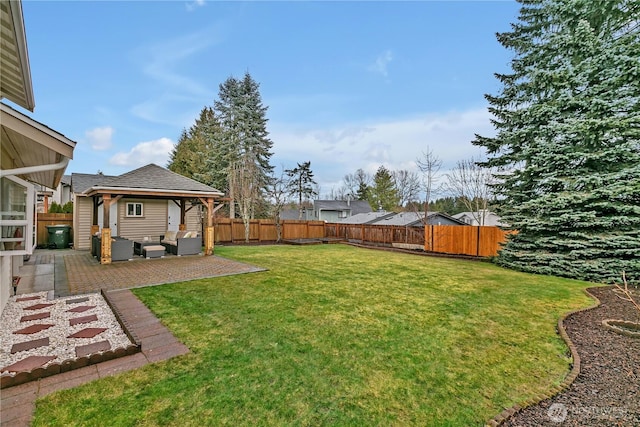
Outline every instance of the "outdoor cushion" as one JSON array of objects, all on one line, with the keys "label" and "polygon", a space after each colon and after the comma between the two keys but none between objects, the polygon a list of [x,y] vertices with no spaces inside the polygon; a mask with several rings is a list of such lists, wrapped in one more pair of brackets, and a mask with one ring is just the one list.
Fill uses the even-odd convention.
[{"label": "outdoor cushion", "polygon": [[184,238],[186,233],[188,232],[184,231],[180,230],[182,231],[178,231],[176,237],[177,239]]},{"label": "outdoor cushion", "polygon": [[166,241],[175,241],[176,239],[177,232],[175,231],[167,231],[163,240]]}]

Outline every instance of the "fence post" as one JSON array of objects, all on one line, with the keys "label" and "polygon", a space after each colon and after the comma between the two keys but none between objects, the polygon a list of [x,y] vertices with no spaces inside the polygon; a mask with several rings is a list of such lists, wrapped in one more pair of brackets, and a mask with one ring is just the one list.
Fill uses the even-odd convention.
[{"label": "fence post", "polygon": [[476,252],[476,256],[479,256],[480,250],[480,226],[478,226],[477,229],[477,243]]}]

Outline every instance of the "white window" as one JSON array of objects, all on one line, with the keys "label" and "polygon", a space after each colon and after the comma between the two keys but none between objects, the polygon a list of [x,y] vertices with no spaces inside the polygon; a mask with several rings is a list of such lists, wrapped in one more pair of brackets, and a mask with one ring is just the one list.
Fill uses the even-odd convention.
[{"label": "white window", "polygon": [[126,206],[126,216],[129,217],[143,217],[143,204],[141,203],[127,203]]},{"label": "white window", "polygon": [[0,178],[0,255],[26,255],[32,253],[33,243],[33,235],[35,190],[33,185],[14,176]]}]

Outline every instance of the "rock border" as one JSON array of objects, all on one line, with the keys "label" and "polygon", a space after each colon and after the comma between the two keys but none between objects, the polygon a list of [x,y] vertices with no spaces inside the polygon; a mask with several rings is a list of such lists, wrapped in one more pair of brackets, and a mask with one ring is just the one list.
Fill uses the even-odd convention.
[{"label": "rock border", "polygon": [[29,371],[18,372],[16,375],[4,375],[0,376],[0,389],[4,389],[57,374],[66,372],[87,366],[122,357],[135,354],[141,351],[141,341],[131,329],[127,321],[123,319],[122,314],[105,291],[101,289],[101,294],[111,309],[116,319],[121,326],[124,332],[132,343],[126,347],[122,347],[92,354],[82,357],[74,359],[67,359],[61,362],[56,362],[51,364],[45,368],[40,367]]},{"label": "rock border", "polygon": [[[606,319],[602,321],[603,326],[610,330],[622,335],[634,338],[640,338],[640,323],[627,321],[623,320],[613,319]],[[635,331],[626,330],[631,329]]]},{"label": "rock border", "polygon": [[567,389],[573,383],[580,373],[581,365],[581,360],[576,348],[566,332],[564,325],[564,321],[572,315],[597,308],[601,303],[597,297],[588,291],[593,288],[584,289],[584,293],[595,301],[594,305],[584,308],[575,310],[562,315],[558,321],[557,328],[558,333],[569,348],[573,361],[571,370],[562,383],[543,393],[521,403],[506,409],[485,423],[485,426],[496,427],[501,425],[514,415],[527,407],[535,405],[545,400],[553,397]]}]

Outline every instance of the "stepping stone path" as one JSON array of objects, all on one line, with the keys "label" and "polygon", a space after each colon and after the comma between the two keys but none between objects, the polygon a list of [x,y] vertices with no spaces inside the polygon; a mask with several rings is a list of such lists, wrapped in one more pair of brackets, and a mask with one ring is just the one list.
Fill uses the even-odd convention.
[{"label": "stepping stone path", "polygon": [[52,324],[36,324],[13,332],[13,334],[25,334],[25,335],[37,333],[43,330],[45,330],[49,328],[55,326]]},{"label": "stepping stone path", "polygon": [[92,315],[70,319],[69,320],[69,324],[70,326],[74,326],[78,324],[89,323],[99,320],[96,314]]},{"label": "stepping stone path", "polygon": [[30,371],[40,367],[44,365],[50,361],[57,358],[54,356],[30,356],[2,369],[11,372]]},{"label": "stepping stone path", "polygon": [[67,312],[81,313],[82,312],[92,309],[96,307],[95,305],[91,306],[81,306],[75,307],[71,309],[67,310]]},{"label": "stepping stone path", "polygon": [[28,350],[44,346],[49,346],[49,337],[33,340],[20,343],[14,344],[11,349],[11,355],[19,352]]},{"label": "stepping stone path", "polygon": [[92,338],[106,330],[106,328],[86,328],[68,336],[68,338]]},{"label": "stepping stone path", "polygon": [[38,310],[49,307],[55,304],[51,303],[48,304],[44,303],[39,303],[41,304],[32,305],[34,306],[25,307],[24,310]]},{"label": "stepping stone path", "polygon": [[109,341],[105,340],[94,343],[75,347],[76,357],[80,358],[94,353],[103,352],[111,349],[111,345],[110,345]]},{"label": "stepping stone path", "polygon": [[[36,338],[22,342],[14,342],[10,349],[10,354],[14,354],[18,357],[10,359],[13,363],[7,366],[1,367],[1,371],[20,372],[28,372],[44,366],[58,358],[57,356],[47,355],[49,356],[35,355],[32,350],[51,346],[50,336],[40,335]],[[41,295],[19,297],[14,302],[21,303],[35,301],[32,305],[23,306],[14,318],[19,317],[20,323],[31,322],[52,318],[52,310],[56,312],[55,317],[59,319],[60,302],[48,301]],[[107,339],[96,342],[88,341],[104,332],[108,328],[100,327],[86,327],[66,337],[78,340],[71,343],[77,343],[74,350],[76,357],[81,358],[97,353],[104,352],[112,349],[112,343]],[[73,299],[67,299],[64,304],[69,308],[63,311],[70,314],[75,313],[84,313],[96,308],[96,299],[87,297],[81,297]],[[11,334],[30,335],[39,333],[55,326],[53,323],[36,323],[14,330]],[[74,318],[62,317],[67,318],[69,327],[97,322],[99,314],[92,314]],[[19,359],[20,352],[25,352],[24,358]],[[51,309],[31,314],[26,313],[47,309]],[[81,305],[91,300],[93,303]],[[48,354],[50,350],[44,350],[44,354]],[[97,326],[103,326],[99,322]]]},{"label": "stepping stone path", "polygon": [[32,301],[33,300],[41,299],[43,297],[37,296],[31,296],[29,297],[24,297],[16,299],[16,302]]},{"label": "stepping stone path", "polygon": [[20,318],[20,322],[24,322],[36,320],[40,320],[46,318],[50,318],[51,313],[49,312],[41,312],[43,313],[39,313],[31,315],[23,316]]},{"label": "stepping stone path", "polygon": [[89,301],[89,298],[87,297],[84,297],[80,298],[68,300],[66,302],[67,305],[75,304],[83,302]]}]

